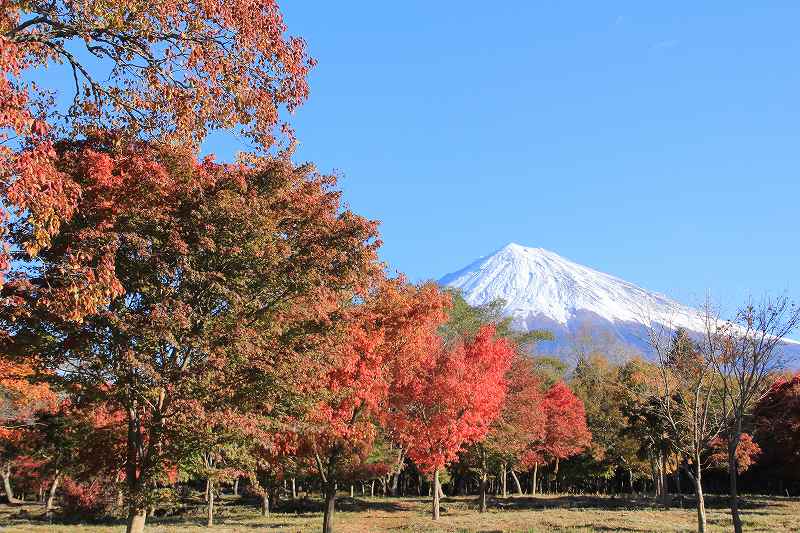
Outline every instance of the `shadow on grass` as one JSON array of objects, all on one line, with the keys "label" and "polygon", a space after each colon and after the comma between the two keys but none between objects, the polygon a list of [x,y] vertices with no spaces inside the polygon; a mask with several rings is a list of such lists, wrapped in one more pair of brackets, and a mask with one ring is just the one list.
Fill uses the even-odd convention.
[{"label": "shadow on grass", "polygon": [[[389,512],[397,512],[408,511],[407,507],[402,505],[398,499],[380,499],[374,498],[368,499],[345,496],[339,496],[336,500],[336,510],[346,512],[363,512],[369,510]],[[270,510],[276,513],[283,513],[301,515],[317,513],[321,514],[324,510],[324,501],[318,498],[305,498],[280,500],[274,503]],[[261,501],[243,499],[241,505],[251,506],[256,510]]]},{"label": "shadow on grass", "polygon": [[[491,498],[488,505],[494,508],[513,511],[559,509],[614,510],[649,510],[664,509],[664,507],[654,500],[649,498],[623,497],[606,497],[586,495],[540,495],[535,497],[529,496],[512,496],[504,499],[500,498]],[[706,496],[706,508],[710,510],[717,509],[728,509],[730,500],[725,496]],[[777,504],[762,500],[740,499],[740,508],[744,510],[765,509]],[[693,509],[696,504],[696,499],[688,494],[681,497],[674,496],[670,508],[675,508]],[[478,500],[469,500],[471,507],[478,507]]]}]

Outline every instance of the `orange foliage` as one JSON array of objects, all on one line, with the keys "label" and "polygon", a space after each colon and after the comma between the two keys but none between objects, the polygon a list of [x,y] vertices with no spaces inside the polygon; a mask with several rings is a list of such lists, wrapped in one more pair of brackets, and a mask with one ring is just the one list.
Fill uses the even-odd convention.
[{"label": "orange foliage", "polygon": [[460,342],[452,347],[445,347],[437,336],[426,338],[425,357],[398,389],[391,420],[396,437],[408,449],[408,455],[422,471],[428,473],[453,461],[464,445],[482,440],[488,432],[491,424],[499,414],[505,398],[507,387],[506,374],[514,356],[514,351],[508,340],[495,338],[494,326],[482,326],[474,339]]}]

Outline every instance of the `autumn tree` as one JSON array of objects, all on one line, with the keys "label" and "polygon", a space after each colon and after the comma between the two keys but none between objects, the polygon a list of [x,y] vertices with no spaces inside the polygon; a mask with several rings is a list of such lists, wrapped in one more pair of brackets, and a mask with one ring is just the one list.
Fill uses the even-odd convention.
[{"label": "autumn tree", "polygon": [[758,303],[751,301],[742,306],[731,321],[707,320],[707,343],[719,347],[708,351],[712,363],[721,382],[723,400],[731,414],[731,422],[726,431],[725,441],[728,446],[728,460],[730,507],[735,533],[742,533],[742,523],[739,511],[738,474],[743,470],[737,464],[739,457],[749,457],[738,452],[746,424],[758,402],[769,391],[778,371],[782,369],[784,363],[783,348],[784,338],[795,330],[800,324],[800,308],[784,295],[776,298],[766,298]]},{"label": "autumn tree", "polygon": [[753,414],[756,439],[762,451],[758,463],[771,478],[781,475],[793,480],[800,480],[800,373],[793,376],[783,377],[777,380],[755,407]]},{"label": "autumn tree", "polygon": [[544,408],[546,415],[545,440],[541,447],[541,451],[545,459],[554,463],[553,470],[553,477],[557,479],[559,468],[559,463],[565,459],[580,453],[590,445],[592,437],[586,422],[586,416],[583,403],[566,384],[560,381],[547,390],[544,401]]},{"label": "autumn tree", "polygon": [[671,459],[676,453],[670,433],[670,429],[660,414],[659,408],[660,404],[659,396],[658,369],[654,364],[639,359],[635,359],[628,362],[620,368],[620,384],[623,395],[622,411],[626,418],[626,426],[621,430],[637,444],[639,457],[649,460],[655,496],[665,506],[669,505],[666,476],[671,471],[676,471],[674,463]]},{"label": "autumn tree", "polygon": [[[285,426],[251,441],[251,446],[248,454],[253,460],[252,468],[245,476],[249,481],[250,485],[249,490],[261,499],[261,516],[267,517],[270,513],[270,502],[276,491],[279,482],[297,474],[301,469],[301,458],[299,454],[299,435],[295,424],[289,422]],[[294,498],[294,484],[291,494]]]},{"label": "autumn tree", "polygon": [[16,363],[0,356],[0,472],[8,502],[12,504],[20,503],[14,494],[11,479],[14,462],[32,451],[29,447],[36,438],[31,431],[40,413],[50,412],[56,408],[57,396],[47,384],[37,380],[33,368],[26,363]]},{"label": "autumn tree", "polygon": [[261,432],[257,419],[244,420],[236,413],[225,407],[212,410],[186,410],[175,417],[186,418],[176,425],[180,430],[175,439],[176,447],[181,446],[178,456],[185,458],[179,466],[183,472],[205,481],[205,492],[207,527],[214,526],[215,499],[216,493],[222,482],[231,482],[238,477],[255,470],[255,459],[252,453],[252,444]]},{"label": "autumn tree", "polygon": [[629,384],[622,381],[624,365],[612,363],[601,351],[592,351],[588,356],[579,359],[570,381],[570,387],[582,401],[586,414],[588,427],[592,435],[591,447],[587,452],[587,460],[593,465],[593,474],[607,479],[622,473],[627,478],[629,489],[633,493],[633,484],[635,479],[642,476],[647,470],[646,462],[639,456],[640,446],[637,438],[628,431],[628,419],[625,412],[625,407]]},{"label": "autumn tree", "polygon": [[[118,507],[121,501],[118,483],[123,478],[125,449],[125,416],[122,411],[104,403],[76,394],[63,400],[57,409],[41,412],[37,417],[32,435],[36,442],[34,456],[42,462],[41,470],[44,477],[49,480],[46,502],[46,509],[49,514],[53,510],[57,491],[64,485],[75,495],[83,493],[69,504],[79,503],[94,508],[70,509],[79,513],[87,511],[119,511]],[[92,487],[91,494],[82,490],[87,487]]]},{"label": "autumn tree", "polygon": [[[761,454],[761,448],[753,439],[751,435],[743,432],[740,436],[740,442],[736,450],[737,455],[735,463],[736,468],[739,475],[748,470],[758,459]],[[707,461],[710,467],[725,471],[727,471],[731,466],[728,455],[730,446],[726,438],[719,437],[711,442]]]},{"label": "autumn tree", "polygon": [[499,463],[501,484],[503,497],[507,494],[507,476],[509,472],[514,480],[517,494],[522,495],[522,488],[515,471],[519,467],[524,465],[524,457],[528,449],[545,440],[546,432],[546,416],[542,386],[533,362],[530,358],[518,354],[513,360],[507,375],[508,387],[506,398],[499,416],[495,419],[484,442],[479,444],[483,451],[493,458],[493,462]]},{"label": "autumn tree", "polygon": [[730,412],[724,404],[720,384],[715,373],[710,352],[719,348],[718,338],[714,334],[707,335],[699,342],[692,339],[686,330],[679,329],[673,333],[662,327],[653,327],[651,331],[651,343],[659,360],[659,383],[654,410],[668,430],[674,449],[686,459],[682,467],[694,485],[696,497],[698,532],[706,531],[706,516],[702,480],[704,461],[712,442],[724,432],[730,418]]},{"label": "autumn tree", "polygon": [[15,265],[2,291],[3,352],[35,362],[41,372],[60,369],[49,377],[67,391],[77,390],[124,411],[127,424],[126,479],[130,505],[128,530],[142,530],[153,484],[168,457],[177,462],[175,417],[189,402],[212,402],[216,390],[235,391],[231,404],[270,421],[291,410],[291,402],[308,386],[323,360],[310,355],[340,318],[339,309],[364,290],[375,271],[376,225],[342,208],[333,178],[316,174],[311,166],[296,167],[284,159],[253,159],[250,164],[220,165],[208,160],[198,162],[191,153],[105,135],[82,142],[57,144],[59,173],[67,189],[75,191],[73,210],[42,247],[36,210],[23,212],[10,226]]},{"label": "autumn tree", "polygon": [[514,349],[507,340],[495,338],[495,327],[488,325],[480,328],[474,338],[462,340],[448,346],[438,335],[432,335],[426,344],[426,356],[394,386],[390,424],[394,435],[408,451],[408,456],[423,473],[431,475],[433,481],[432,492],[433,498],[432,515],[435,521],[439,516],[439,471],[454,459],[465,444],[477,442],[485,437],[493,420],[498,416],[504,400],[507,387],[506,375],[514,355]]},{"label": "autumn tree", "polygon": [[461,339],[472,338],[484,325],[494,325],[496,337],[507,339],[516,352],[506,377],[509,384],[508,394],[500,414],[493,422],[485,440],[475,444],[469,454],[464,455],[462,459],[471,458],[480,473],[482,485],[486,484],[490,469],[499,468],[504,497],[507,490],[507,476],[509,471],[517,486],[517,492],[521,492],[521,487],[512,466],[519,464],[522,456],[529,445],[543,438],[545,416],[542,405],[541,382],[538,371],[539,366],[529,354],[537,343],[554,339],[550,332],[543,330],[520,331],[512,328],[512,318],[503,314],[504,300],[495,300],[486,304],[473,306],[466,301],[458,290],[447,288],[453,302],[447,321],[440,329],[440,333],[446,343],[454,343]]},{"label": "autumn tree", "polygon": [[[3,203],[1,234],[5,237],[10,220],[24,212],[35,237],[27,242],[31,252],[49,246],[61,224],[72,217],[77,206],[75,183],[62,175],[55,138],[95,135],[98,129],[124,130],[128,135],[180,145],[190,144],[197,147],[210,129],[237,128],[254,142],[254,149],[265,150],[273,146],[282,109],[294,110],[308,95],[306,76],[314,61],[307,56],[303,39],[289,37],[276,1],[226,0],[151,3],[59,0],[55,1],[3,2],[0,8],[0,104],[0,193]],[[62,93],[47,91],[30,80],[29,73],[61,64],[74,83]],[[7,250],[0,252],[0,274],[11,268]],[[69,104],[63,112],[60,102],[71,100]]]},{"label": "autumn tree", "polygon": [[337,482],[366,476],[371,477],[390,468],[386,463],[373,455],[373,444],[389,416],[391,389],[397,385],[396,380],[406,379],[409,371],[428,347],[427,342],[445,319],[450,298],[430,283],[419,287],[405,283],[403,279],[378,281],[371,292],[347,311],[349,318],[340,335],[330,335],[330,350],[334,355],[333,363],[320,379],[320,399],[309,415],[303,431],[303,437],[323,483],[325,498],[323,529],[326,533],[333,530]]},{"label": "autumn tree", "polygon": [[0,128],[13,128],[18,136],[36,129],[30,121],[38,116],[59,113],[56,106],[43,107],[42,90],[25,77],[26,72],[58,64],[66,65],[74,82],[71,106],[59,118],[71,127],[98,123],[104,126],[129,127],[156,137],[175,132],[199,141],[209,129],[239,125],[264,147],[271,144],[271,131],[278,122],[280,106],[297,107],[308,95],[306,75],[313,63],[306,54],[303,39],[286,36],[286,28],[276,1],[231,1],[134,3],[93,1],[77,3],[60,0],[53,2],[5,2],[0,13],[3,82],[0,92],[5,111]]}]

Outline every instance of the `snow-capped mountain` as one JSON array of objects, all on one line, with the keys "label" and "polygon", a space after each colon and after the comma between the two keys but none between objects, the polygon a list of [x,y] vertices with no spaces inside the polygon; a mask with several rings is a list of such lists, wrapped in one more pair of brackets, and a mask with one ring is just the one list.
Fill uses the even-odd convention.
[{"label": "snow-capped mountain", "polygon": [[479,305],[502,298],[506,303],[503,313],[513,317],[515,326],[521,329],[548,329],[556,335],[556,347],[578,333],[603,333],[646,354],[652,353],[647,340],[648,329],[654,322],[672,328],[682,327],[695,332],[703,332],[703,318],[699,312],[660,294],[646,290],[623,280],[570,261],[548,250],[527,247],[511,243],[489,256],[477,260],[463,269],[445,276],[438,282],[442,285],[458,288],[470,305]]}]

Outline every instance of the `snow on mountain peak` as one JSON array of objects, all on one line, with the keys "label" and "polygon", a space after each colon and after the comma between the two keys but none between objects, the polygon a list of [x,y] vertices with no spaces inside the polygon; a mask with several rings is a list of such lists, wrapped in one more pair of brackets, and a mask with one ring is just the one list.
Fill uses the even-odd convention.
[{"label": "snow on mountain peak", "polygon": [[443,285],[458,288],[470,304],[477,305],[500,299],[507,302],[503,312],[523,321],[529,318],[545,318],[560,324],[566,324],[579,312],[589,312],[612,323],[627,322],[649,326],[652,320],[673,327],[681,326],[694,331],[702,331],[702,320],[697,311],[682,305],[660,294],[648,291],[623,280],[570,261],[551,251],[509,243],[492,255],[479,259],[463,269],[443,277],[439,282]]}]

